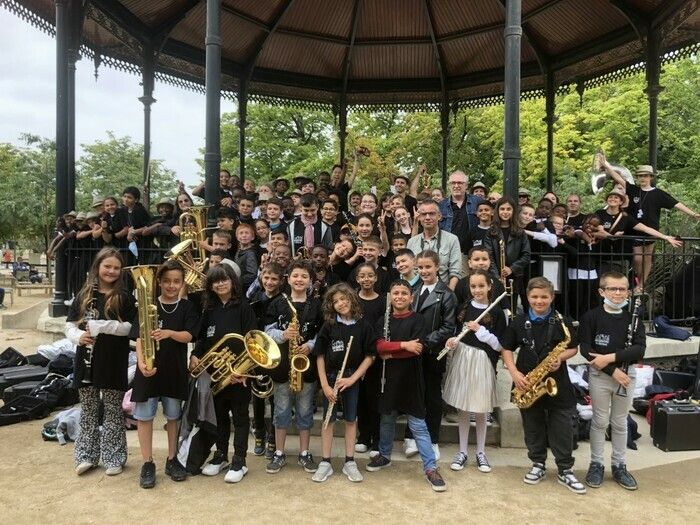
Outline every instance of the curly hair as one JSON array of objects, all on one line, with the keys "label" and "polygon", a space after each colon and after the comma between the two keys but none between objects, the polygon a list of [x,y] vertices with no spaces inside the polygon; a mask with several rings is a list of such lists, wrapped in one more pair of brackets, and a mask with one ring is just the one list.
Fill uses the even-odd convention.
[{"label": "curly hair", "polygon": [[362,309],[357,292],[345,283],[339,283],[330,287],[324,295],[322,306],[322,312],[325,323],[334,324],[336,320],[337,313],[334,307],[334,297],[339,294],[346,297],[350,304],[350,317],[356,320],[362,318]]}]

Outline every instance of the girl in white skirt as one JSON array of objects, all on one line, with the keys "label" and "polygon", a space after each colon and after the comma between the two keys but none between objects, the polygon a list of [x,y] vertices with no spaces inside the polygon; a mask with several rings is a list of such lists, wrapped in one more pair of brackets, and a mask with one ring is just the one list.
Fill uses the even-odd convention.
[{"label": "girl in white skirt", "polygon": [[496,400],[495,368],[500,355],[500,346],[499,339],[506,327],[505,315],[497,305],[478,323],[474,321],[489,305],[492,280],[488,273],[482,270],[473,270],[467,278],[472,299],[464,303],[458,315],[458,320],[471,330],[460,341],[455,337],[450,338],[446,344],[449,349],[453,350],[447,370],[443,393],[444,401],[458,410],[459,449],[450,466],[452,470],[462,470],[467,463],[467,448],[470,425],[469,412],[474,413],[476,422],[476,461],[479,471],[484,473],[492,471],[485,453],[485,443],[487,427],[487,415],[493,410]]}]

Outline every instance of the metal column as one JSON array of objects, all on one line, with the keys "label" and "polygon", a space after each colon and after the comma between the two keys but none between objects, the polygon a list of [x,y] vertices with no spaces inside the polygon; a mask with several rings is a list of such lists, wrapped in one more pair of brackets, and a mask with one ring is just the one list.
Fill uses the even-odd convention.
[{"label": "metal column", "polygon": [[221,80],[221,53],[220,18],[221,0],[207,0],[206,27],[206,36],[205,40],[206,48],[205,92],[206,104],[206,128],[204,161],[205,167],[205,199],[208,204],[215,204],[218,200],[219,174],[221,157],[220,148],[220,102]]},{"label": "metal column", "polygon": [[555,100],[556,88],[553,71],[548,70],[546,74],[546,115],[544,120],[547,127],[547,172],[546,183],[547,191],[552,191],[553,186],[554,158],[553,145],[554,126],[556,119],[555,112],[556,104]]},{"label": "metal column", "polygon": [[505,120],[503,159],[504,183],[504,194],[517,200],[519,181],[519,164],[520,158],[519,135],[519,120],[521,45],[522,28],[521,23],[521,0],[507,0],[506,4],[505,39],[505,71],[504,86]]},{"label": "metal column", "polygon": [[155,69],[154,70],[155,58],[153,50],[149,45],[144,47],[142,74],[143,95],[138,100],[143,103],[144,125],[144,131],[143,170],[143,189],[144,191],[142,199],[143,205],[148,209],[150,206],[150,191],[151,183],[149,175],[151,152],[151,105],[156,101],[153,97]]},{"label": "metal column", "polygon": [[450,108],[447,100],[443,100],[440,111],[440,118],[442,143],[441,156],[441,186],[444,193],[447,187],[448,169],[448,158],[449,136],[450,132],[449,125],[449,118]]},{"label": "metal column", "polygon": [[338,131],[339,145],[339,164],[343,165],[345,160],[345,156],[347,132],[347,105],[344,98],[340,101],[338,119],[339,127]]},{"label": "metal column", "polygon": [[647,38],[646,77],[647,85],[645,91],[647,95],[649,104],[648,161],[656,173],[657,167],[658,145],[658,102],[659,94],[663,89],[660,85],[661,59],[660,55],[661,47],[661,37],[658,29],[649,31]]},{"label": "metal column", "polygon": [[238,107],[239,145],[239,176],[242,185],[245,180],[246,139],[247,115],[248,90],[247,87],[247,82],[242,82],[239,92],[238,101]]}]

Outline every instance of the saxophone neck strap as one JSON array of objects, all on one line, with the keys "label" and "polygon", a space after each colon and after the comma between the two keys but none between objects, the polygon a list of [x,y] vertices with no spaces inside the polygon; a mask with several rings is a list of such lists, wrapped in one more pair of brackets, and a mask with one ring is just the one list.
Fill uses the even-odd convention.
[{"label": "saxophone neck strap", "polygon": [[[543,346],[546,349],[550,347],[554,334],[554,328],[557,323],[557,318],[553,314],[548,317],[548,324],[547,331]],[[524,324],[527,339],[528,339],[530,348],[535,355],[539,357],[539,353],[537,352],[535,340],[532,327],[532,322],[528,319]]]}]

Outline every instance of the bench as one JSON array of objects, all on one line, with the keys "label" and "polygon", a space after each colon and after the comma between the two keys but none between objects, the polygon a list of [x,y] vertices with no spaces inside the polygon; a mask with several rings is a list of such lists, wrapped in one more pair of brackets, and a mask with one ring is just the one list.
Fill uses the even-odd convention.
[{"label": "bench", "polygon": [[54,288],[54,285],[51,283],[29,283],[21,282],[16,285],[15,289],[17,290],[19,296],[22,296],[22,291],[26,291],[30,292],[33,290],[43,290],[46,295],[50,295]]}]

